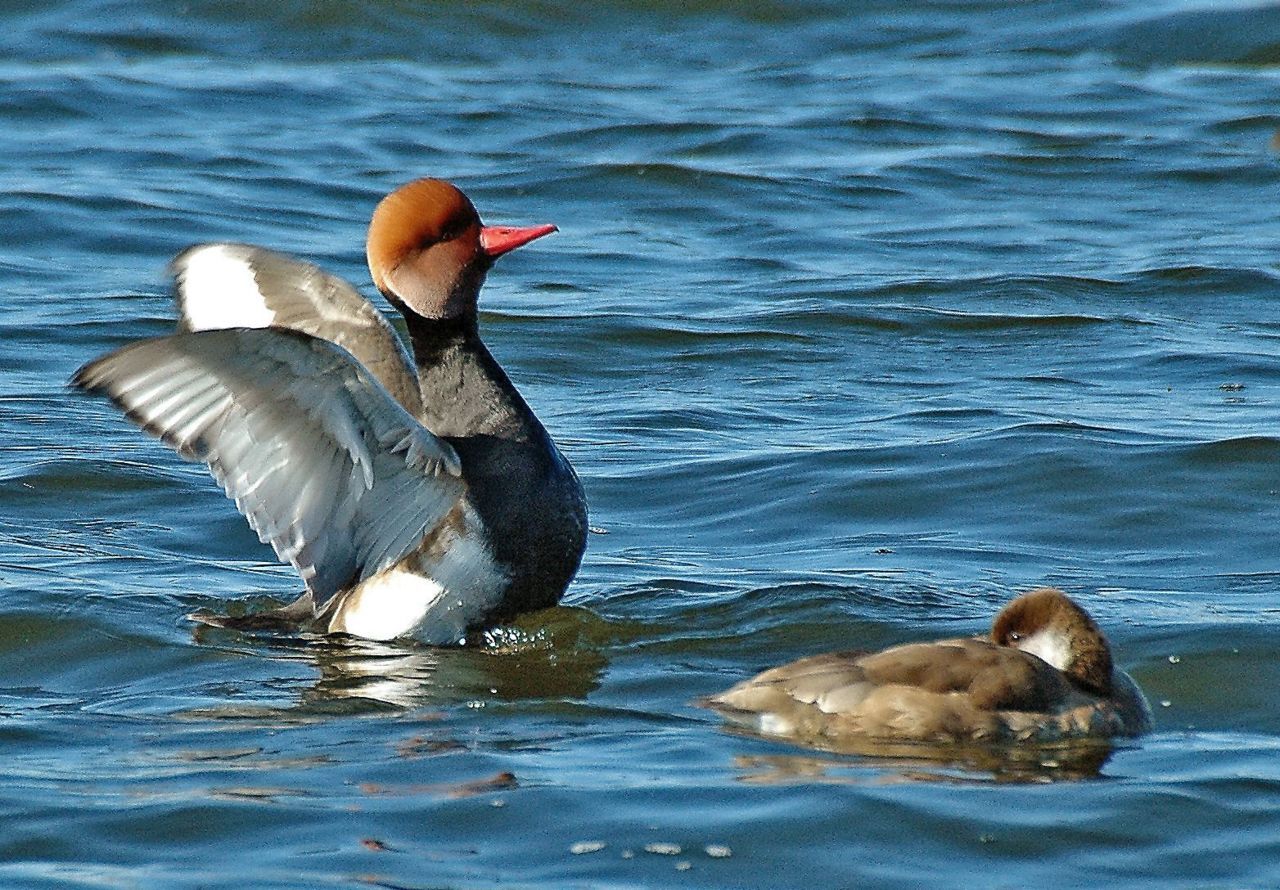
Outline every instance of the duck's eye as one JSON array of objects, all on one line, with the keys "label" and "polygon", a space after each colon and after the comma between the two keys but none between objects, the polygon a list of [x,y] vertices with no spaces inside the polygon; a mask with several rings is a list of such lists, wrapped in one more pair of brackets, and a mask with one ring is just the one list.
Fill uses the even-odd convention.
[{"label": "duck's eye", "polygon": [[425,250],[439,244],[450,242],[463,234],[469,225],[464,221],[454,221],[447,223],[437,234],[424,234],[419,246],[420,249]]}]

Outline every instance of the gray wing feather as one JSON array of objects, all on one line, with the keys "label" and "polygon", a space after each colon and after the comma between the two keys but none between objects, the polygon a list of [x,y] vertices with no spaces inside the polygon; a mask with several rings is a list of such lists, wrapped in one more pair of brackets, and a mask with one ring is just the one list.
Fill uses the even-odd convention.
[{"label": "gray wing feather", "polygon": [[263,327],[267,318],[271,326],[290,328],[337,344],[350,352],[412,416],[420,416],[422,405],[416,374],[402,339],[380,311],[349,283],[309,263],[256,246],[231,243],[210,243],[193,246],[177,256],[170,265],[180,317],[178,330],[187,331],[242,327]]},{"label": "gray wing feather", "polygon": [[161,438],[185,458],[205,462],[261,539],[298,571],[319,608],[336,592],[399,561],[454,508],[464,491],[458,459],[451,446],[422,427],[349,353],[326,340],[277,328],[196,331],[135,343],[88,364],[73,378],[74,385],[107,395],[144,429]]}]

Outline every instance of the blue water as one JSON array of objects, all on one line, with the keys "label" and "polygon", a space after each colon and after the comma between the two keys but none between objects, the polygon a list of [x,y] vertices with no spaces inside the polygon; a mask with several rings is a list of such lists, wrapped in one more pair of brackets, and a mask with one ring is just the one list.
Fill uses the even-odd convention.
[{"label": "blue water", "polygon": [[[507,887],[1272,886],[1280,883],[1280,612],[1280,327],[1274,307],[1280,288],[1280,7],[1202,3],[1020,3],[622,2],[594,11],[541,3],[171,3],[74,0],[6,5],[0,19],[0,715],[0,885],[44,887]],[[493,224],[556,222],[562,231],[500,261],[483,293],[483,334],[582,476],[597,529],[563,608],[525,617],[472,650],[354,646],[194,629],[188,611],[256,607],[290,599],[298,588],[207,477],[64,383],[77,365],[111,347],[172,329],[164,265],[187,244],[221,238],[253,242],[313,259],[371,292],[361,246],[369,211],[386,191],[421,174],[455,180]],[[1086,769],[987,760],[895,761],[818,752],[733,734],[689,702],[767,665],[819,651],[979,631],[1011,593],[1046,582],[1066,587],[1094,613],[1156,709],[1157,731]]]}]

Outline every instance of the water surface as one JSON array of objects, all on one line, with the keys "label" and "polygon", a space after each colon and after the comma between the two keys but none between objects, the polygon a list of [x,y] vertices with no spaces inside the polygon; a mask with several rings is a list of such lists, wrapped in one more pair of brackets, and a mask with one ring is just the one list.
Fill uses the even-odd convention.
[{"label": "water surface", "polygon": [[[78,0],[10,5],[0,16],[0,267],[5,283],[0,329],[0,881],[7,886],[767,887],[1080,884],[1273,886],[1280,881],[1280,648],[1276,642],[1280,473],[1277,166],[1280,8],[1210,3],[873,3],[625,2],[588,14],[549,4],[234,3],[217,6]],[[562,232],[500,262],[483,295],[485,337],[582,475],[597,528],[564,608],[528,617],[467,650],[341,645],[196,630],[183,616],[198,608],[247,608],[292,597],[297,587],[208,478],[64,383],[85,359],[172,326],[164,264],[191,242],[232,238],[300,254],[370,289],[361,251],[366,217],[383,193],[419,174],[454,179],[493,223],[557,222]],[[828,649],[979,631],[1012,592],[1046,582],[1068,588],[1095,614],[1156,707],[1157,732],[1081,770],[1055,764],[862,758],[735,735],[688,703],[765,665]]]}]

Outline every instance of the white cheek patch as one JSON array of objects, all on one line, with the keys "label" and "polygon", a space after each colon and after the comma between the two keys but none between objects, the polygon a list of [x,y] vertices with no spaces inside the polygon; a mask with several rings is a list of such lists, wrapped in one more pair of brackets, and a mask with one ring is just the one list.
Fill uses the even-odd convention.
[{"label": "white cheek patch", "polygon": [[256,280],[253,268],[247,260],[246,252],[233,245],[212,244],[192,250],[182,257],[175,270],[181,309],[188,327],[196,331],[239,327],[262,328],[272,326],[276,313],[269,308]]},{"label": "white cheek patch", "polygon": [[1045,629],[1039,631],[1014,644],[1016,648],[1034,655],[1061,671],[1065,671],[1072,661],[1072,653],[1066,635]]}]

